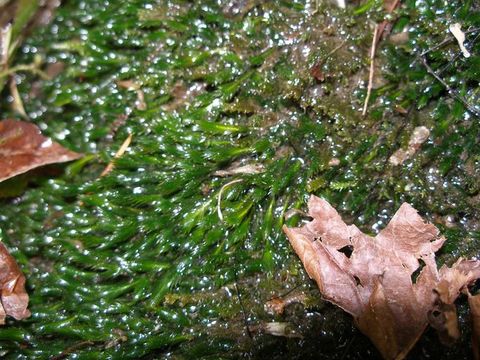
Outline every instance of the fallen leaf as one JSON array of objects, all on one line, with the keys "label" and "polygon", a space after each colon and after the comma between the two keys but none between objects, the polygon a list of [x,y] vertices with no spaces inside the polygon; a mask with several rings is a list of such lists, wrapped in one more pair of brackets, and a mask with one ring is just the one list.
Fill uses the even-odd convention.
[{"label": "fallen leaf", "polygon": [[374,237],[364,234],[354,225],[346,225],[333,207],[325,200],[312,196],[309,201],[309,214],[314,220],[299,228],[283,228],[310,277],[315,279],[323,297],[352,315],[358,328],[370,338],[385,359],[403,359],[420,337],[428,323],[428,313],[433,310],[436,297],[434,290],[439,291],[437,287],[445,280],[448,291],[448,301],[454,300],[461,289],[480,276],[480,261],[460,259],[452,268],[442,267],[438,272],[435,260],[435,252],[439,250],[445,241],[435,226],[424,222],[413,207],[406,203],[402,204],[386,228]]},{"label": "fallen leaf", "polygon": [[65,162],[80,158],[84,155],[69,150],[48,138],[42,135],[38,127],[34,124],[22,121],[8,119],[0,121],[0,182],[38,167],[49,164]]},{"label": "fallen leaf", "polygon": [[21,320],[29,317],[31,312],[27,309],[29,298],[25,290],[25,278],[15,260],[9,253],[5,246],[0,241],[0,298],[1,302],[0,307],[0,325],[5,324],[5,318],[7,315],[13,317],[17,320]]},{"label": "fallen leaf", "polygon": [[473,296],[468,293],[468,299],[470,310],[472,321],[472,346],[474,358],[476,360],[480,360],[480,295]]},{"label": "fallen leaf", "polygon": [[457,298],[466,284],[470,284],[480,277],[480,263],[476,261],[468,261],[460,258],[451,268],[444,266],[439,270],[440,280],[434,290],[436,298],[432,309],[428,315],[430,325],[437,330],[438,335],[441,342],[446,345],[451,345],[460,338],[460,331],[458,327],[458,321],[456,307],[454,303]]}]

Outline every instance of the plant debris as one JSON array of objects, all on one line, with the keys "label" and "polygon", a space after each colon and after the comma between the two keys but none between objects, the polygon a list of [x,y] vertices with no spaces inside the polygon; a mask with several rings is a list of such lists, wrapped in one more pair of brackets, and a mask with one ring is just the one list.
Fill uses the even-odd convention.
[{"label": "plant debris", "polygon": [[468,292],[468,300],[472,321],[472,347],[474,358],[476,360],[480,360],[480,295],[473,296]]},{"label": "plant debris", "polygon": [[28,122],[9,119],[0,121],[0,182],[38,167],[49,164],[65,162],[77,159],[83,156],[83,155],[67,149],[47,137],[43,136],[37,126]]},{"label": "plant debris", "polygon": [[389,162],[393,165],[400,165],[404,163],[408,159],[412,157],[418,150],[421,146],[428,138],[430,134],[429,129],[424,126],[420,126],[415,128],[410,138],[407,149],[399,149],[389,158]]},{"label": "plant debris", "polygon": [[254,164],[248,164],[244,165],[234,164],[226,169],[218,170],[214,172],[214,176],[223,177],[227,177],[232,175],[247,174],[257,174],[261,173],[265,171],[264,167],[262,164],[258,164],[252,163]]},{"label": "plant debris", "polygon": [[449,26],[449,29],[456,39],[463,54],[464,58],[469,58],[471,55],[464,45],[465,39],[465,34],[461,29],[461,25],[458,23],[454,23]]},{"label": "plant debris", "polygon": [[286,307],[291,304],[296,303],[304,303],[307,299],[307,295],[303,292],[298,292],[294,291],[282,297],[275,297],[265,303],[265,311],[272,315],[282,315]]},{"label": "plant debris", "polygon": [[[381,24],[375,24],[371,47],[370,50],[370,61],[369,78],[367,88],[367,95],[366,95],[362,112],[362,116],[366,115],[368,107],[368,104],[373,86],[375,65],[375,55],[378,44],[383,35],[389,33],[389,29],[386,28],[391,24],[388,20],[384,20]],[[384,0],[384,8],[387,13],[390,14],[399,6],[401,0]]]},{"label": "plant debris", "polygon": [[117,152],[115,154],[113,160],[109,162],[109,163],[105,168],[100,175],[100,177],[102,177],[108,174],[113,170],[114,166],[114,160],[117,159],[123,155],[130,145],[132,138],[132,134],[130,133],[124,141]]},{"label": "plant debris", "polygon": [[[446,239],[439,235],[438,229],[432,224],[425,223],[412,206],[406,203],[402,204],[388,225],[374,238],[363,233],[354,225],[347,226],[337,212],[328,202],[312,195],[309,202],[309,214],[314,220],[299,228],[283,228],[296,252],[301,259],[309,276],[316,281],[324,298],[340,307],[352,315],[358,328],[370,338],[385,359],[403,359],[417,341],[428,324],[429,316],[432,312],[450,319],[452,315],[450,306],[446,312],[436,306],[439,298],[445,304],[452,304],[463,289],[480,277],[480,261],[459,259],[451,268],[444,266],[438,271],[435,261],[435,252],[441,248]],[[445,324],[453,334],[455,330],[453,324]]]},{"label": "plant debris", "polygon": [[268,322],[261,324],[260,329],[266,334],[274,336],[290,338],[302,338],[301,334],[297,333],[288,322]]},{"label": "plant debris", "polygon": [[365,116],[367,112],[368,104],[373,86],[374,75],[375,61],[375,55],[377,44],[379,26],[380,25],[376,24],[374,30],[370,52],[370,59],[369,78],[367,88],[367,94],[365,98],[364,105],[362,112],[362,116]]},{"label": "plant debris", "polygon": [[125,89],[129,91],[135,91],[137,95],[137,98],[135,102],[135,106],[138,110],[142,110],[142,111],[147,109],[147,105],[145,101],[145,98],[143,90],[141,89],[142,85],[141,84],[134,81],[134,80],[129,79],[127,80],[119,80],[117,81],[117,85],[121,88]]},{"label": "plant debris", "polygon": [[10,254],[5,246],[0,241],[0,280],[1,288],[0,297],[1,301],[0,308],[0,325],[4,325],[6,316],[8,315],[13,317],[17,320],[21,320],[29,317],[31,312],[27,309],[28,305],[29,297],[25,289],[25,278],[15,260]]}]

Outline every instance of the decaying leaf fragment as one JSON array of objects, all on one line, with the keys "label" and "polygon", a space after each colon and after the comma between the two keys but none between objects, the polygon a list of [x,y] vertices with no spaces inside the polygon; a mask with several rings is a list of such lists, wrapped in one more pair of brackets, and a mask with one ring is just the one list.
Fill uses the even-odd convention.
[{"label": "decaying leaf fragment", "polygon": [[480,262],[460,259],[452,268],[444,267],[437,269],[434,253],[441,248],[445,240],[434,225],[425,223],[414,208],[406,203],[402,204],[386,228],[374,237],[364,234],[354,225],[346,225],[333,207],[325,200],[312,196],[309,201],[309,214],[314,220],[299,228],[289,228],[284,225],[284,230],[296,252],[302,261],[309,276],[316,281],[324,298],[340,307],[352,315],[358,328],[368,336],[386,359],[403,359],[422,334],[428,323],[428,315],[434,307],[435,302],[442,286],[448,289],[448,302],[453,302],[463,288],[480,276]]},{"label": "decaying leaf fragment", "polygon": [[[430,325],[437,330],[438,335],[441,342],[446,345],[451,345],[460,338],[460,331],[458,327],[458,321],[456,307],[454,303],[457,298],[465,288],[465,284],[470,284],[480,277],[480,262],[476,261],[467,261],[460,258],[451,268],[444,266],[439,270],[439,274],[440,280],[434,289],[435,299],[432,309],[428,315]],[[470,304],[472,314],[474,314],[474,307]]]},{"label": "decaying leaf fragment", "polygon": [[469,58],[471,55],[464,45],[465,39],[465,34],[461,29],[461,25],[458,23],[454,23],[449,26],[449,29],[456,39],[462,52],[464,56],[464,57]]},{"label": "decaying leaf fragment", "polygon": [[389,159],[389,162],[393,165],[399,165],[403,164],[406,160],[410,158],[418,151],[421,146],[428,138],[430,134],[429,129],[424,126],[420,126],[415,128],[409,140],[408,146],[406,150],[402,149],[398,149]]},{"label": "decaying leaf fragment", "polygon": [[8,119],[0,121],[0,182],[38,167],[49,164],[65,162],[80,158],[82,154],[71,151],[61,146],[61,145],[42,135],[38,127],[34,124],[22,121]]},{"label": "decaying leaf fragment", "polygon": [[468,293],[468,300],[470,308],[471,315],[472,321],[472,346],[474,358],[476,360],[480,360],[480,295],[473,296]]},{"label": "decaying leaf fragment", "polygon": [[9,253],[5,246],[0,241],[0,298],[1,302],[0,307],[0,325],[5,324],[5,317],[8,315],[13,317],[17,320],[21,320],[29,317],[31,312],[27,309],[29,298],[25,290],[25,278],[15,260]]}]

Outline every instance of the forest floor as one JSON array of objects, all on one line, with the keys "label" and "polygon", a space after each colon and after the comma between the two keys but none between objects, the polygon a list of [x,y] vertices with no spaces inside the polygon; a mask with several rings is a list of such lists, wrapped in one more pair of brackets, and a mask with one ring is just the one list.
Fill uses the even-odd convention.
[{"label": "forest floor", "polygon": [[[19,95],[12,94],[12,86],[5,86],[1,94],[1,118],[27,118],[52,139],[86,156],[72,163],[22,175],[0,184],[0,235],[26,274],[32,317],[22,321],[9,320],[0,331],[0,355],[10,359],[171,358],[371,359],[380,357],[370,341],[355,328],[350,316],[321,299],[317,286],[308,277],[280,227],[303,223],[307,200],[313,194],[327,199],[348,223],[354,223],[367,234],[378,234],[405,200],[439,228],[448,240],[437,257],[439,265],[478,254],[480,247],[480,85],[480,9],[476,1],[404,0],[393,13],[387,14],[381,1],[369,0],[343,9],[323,1],[198,0],[64,1],[49,24],[35,29],[19,47],[11,65],[33,64],[50,76],[47,80],[30,71],[17,71],[12,77]],[[451,348],[441,346],[434,332],[428,329],[411,354],[412,359],[470,359],[470,328],[464,299],[459,300],[459,311],[463,337]],[[375,24],[386,20],[389,24],[377,46],[371,95],[363,117],[370,67],[370,51]],[[407,152],[414,129],[425,127],[429,133],[408,157],[397,160],[399,148]],[[448,29],[453,22],[461,24],[471,56],[466,59]],[[268,301],[278,297],[295,299],[282,314],[272,312]],[[133,136],[126,152],[115,160],[112,172],[99,176],[128,136]]]}]

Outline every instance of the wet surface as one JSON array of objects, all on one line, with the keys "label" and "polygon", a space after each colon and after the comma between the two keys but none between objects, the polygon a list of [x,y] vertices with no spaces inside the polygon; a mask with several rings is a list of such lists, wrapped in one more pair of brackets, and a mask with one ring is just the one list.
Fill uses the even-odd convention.
[{"label": "wet surface", "polygon": [[[451,263],[457,256],[476,256],[479,246],[479,206],[480,161],[478,119],[450,97],[416,60],[417,55],[441,41],[452,14],[466,22],[465,28],[478,26],[480,21],[461,1],[435,5],[436,14],[423,3],[405,5],[398,13],[393,35],[409,28],[409,40],[397,46],[385,38],[378,52],[376,81],[367,117],[361,116],[368,75],[368,55],[373,29],[370,21],[383,19],[382,11],[373,7],[351,7],[346,11],[324,4],[315,12],[315,2],[197,1],[121,2],[80,1],[67,3],[58,10],[56,19],[24,43],[16,62],[28,63],[40,54],[45,68],[65,64],[52,80],[43,81],[38,92],[38,78],[26,72],[14,75],[28,116],[50,137],[78,152],[96,154],[70,165],[62,177],[39,177],[20,198],[1,200],[0,221],[3,238],[26,271],[33,317],[24,323],[12,323],[0,340],[3,355],[13,358],[46,358],[69,350],[78,357],[147,358],[299,358],[358,359],[379,357],[369,341],[355,329],[349,315],[321,301],[316,287],[308,278],[280,228],[283,223],[293,225],[305,221],[298,212],[284,221],[284,215],[291,209],[305,210],[310,193],[327,198],[349,222],[372,234],[383,228],[403,201],[407,201],[441,229],[448,240],[438,260]],[[429,54],[429,59],[455,89],[465,89],[464,95],[473,104],[478,93],[473,64],[479,56],[473,32],[468,46],[474,55],[468,61],[459,57],[455,42]],[[460,343],[451,349],[442,348],[429,330],[412,353],[412,358],[470,358],[468,320],[462,301],[460,312],[464,335]],[[397,166],[388,160],[400,148],[407,149],[412,133],[421,125],[431,132],[416,153]],[[293,290],[306,293],[306,301],[289,303],[283,314],[271,315],[264,304]],[[98,177],[130,132],[133,142],[108,176]],[[261,167],[261,172],[218,174],[231,168],[253,163]],[[145,107],[137,107],[138,93],[118,85],[123,80],[140,85]],[[8,90],[3,91],[2,113],[10,115]],[[243,180],[225,187],[218,205],[221,188],[236,179]],[[218,206],[225,220],[218,220]]]}]

